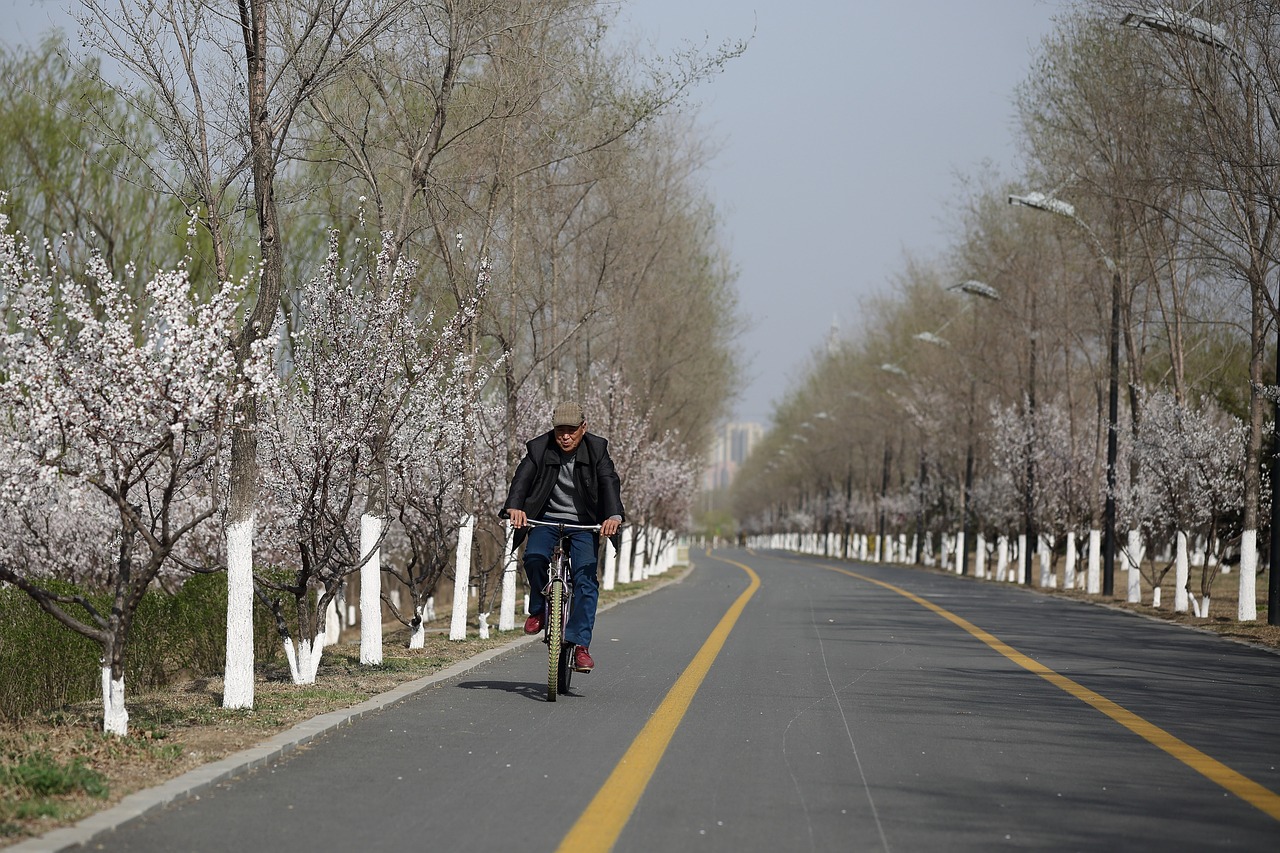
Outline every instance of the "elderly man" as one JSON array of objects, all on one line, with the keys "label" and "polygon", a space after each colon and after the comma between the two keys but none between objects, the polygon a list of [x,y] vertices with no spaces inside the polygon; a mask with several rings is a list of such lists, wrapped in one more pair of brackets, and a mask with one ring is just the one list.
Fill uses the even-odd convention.
[{"label": "elderly man", "polygon": [[[526,442],[526,454],[517,467],[500,516],[510,519],[517,532],[517,545],[529,519],[587,525],[600,525],[600,532],[607,537],[615,536],[625,516],[620,494],[620,481],[608,452],[608,440],[589,432],[582,406],[575,402],[561,402],[554,407],[551,430]],[[574,671],[590,672],[595,665],[589,651],[598,600],[597,557],[600,535],[591,530],[567,530],[563,538],[573,572],[573,604],[565,633],[565,641],[574,644]],[[555,529],[538,526],[529,530],[523,563],[530,590],[530,614],[525,625],[525,634],[536,634],[545,627],[544,613],[546,604],[543,593],[556,537]]]}]

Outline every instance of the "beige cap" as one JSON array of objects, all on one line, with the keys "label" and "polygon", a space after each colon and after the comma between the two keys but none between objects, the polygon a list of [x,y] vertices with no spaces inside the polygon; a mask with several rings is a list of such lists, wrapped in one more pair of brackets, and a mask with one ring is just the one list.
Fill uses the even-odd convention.
[{"label": "beige cap", "polygon": [[552,422],[553,427],[569,426],[577,427],[584,423],[585,419],[582,406],[575,402],[568,401],[558,403],[554,410]]}]

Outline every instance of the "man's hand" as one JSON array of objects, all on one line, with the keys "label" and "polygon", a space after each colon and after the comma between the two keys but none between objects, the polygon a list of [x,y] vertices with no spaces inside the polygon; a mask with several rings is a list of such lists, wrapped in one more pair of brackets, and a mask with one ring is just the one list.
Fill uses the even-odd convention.
[{"label": "man's hand", "polygon": [[527,526],[527,514],[522,510],[512,508],[507,511],[508,517],[513,527],[517,529]]},{"label": "man's hand", "polygon": [[601,534],[606,537],[611,537],[617,533],[621,525],[621,521],[616,518],[609,518],[602,522],[601,527]]}]

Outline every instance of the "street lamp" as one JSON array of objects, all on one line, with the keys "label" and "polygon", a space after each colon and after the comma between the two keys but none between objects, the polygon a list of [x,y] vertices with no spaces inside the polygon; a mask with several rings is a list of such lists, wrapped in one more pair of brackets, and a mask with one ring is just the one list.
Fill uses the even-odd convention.
[{"label": "street lamp", "polygon": [[[966,370],[970,383],[969,403],[967,409],[968,425],[965,469],[962,502],[962,527],[957,549],[959,574],[967,574],[967,557],[969,544],[973,541],[969,511],[974,461],[973,410],[976,393],[976,381],[972,370]],[[952,291],[958,291],[980,299],[999,300],[999,291],[990,285],[974,280],[967,280],[946,288]],[[914,334],[914,339],[942,348],[950,348],[950,341],[933,332],[926,331]],[[958,313],[947,320],[937,331],[945,329],[960,314]],[[975,314],[975,340],[977,333],[977,318]]]},{"label": "street lamp", "polygon": [[[974,409],[976,394],[976,382],[972,370],[969,370],[970,388],[969,402],[967,414],[968,422],[964,483],[962,497],[962,522],[961,539],[959,550],[959,574],[968,575],[968,554],[969,544],[974,541],[972,533],[972,514],[970,510],[974,462]],[[948,288],[980,299],[999,300],[1001,295],[997,289],[985,283],[971,279],[963,281]],[[975,340],[977,328],[977,318],[975,313]],[[917,335],[921,340],[925,340],[921,335]]]},{"label": "street lamp", "polygon": [[1056,214],[1074,222],[1089,238],[1111,275],[1111,314],[1109,331],[1106,490],[1104,508],[1103,555],[1103,595],[1110,597],[1114,592],[1114,560],[1115,546],[1118,418],[1119,342],[1121,279],[1117,265],[1106,252],[1094,231],[1076,215],[1074,205],[1036,191],[1022,195],[1009,195],[1009,204],[1024,206]]},{"label": "street lamp", "polygon": [[[1132,12],[1125,15],[1121,21],[1122,25],[1137,29],[1148,29],[1181,38],[1194,40],[1225,54],[1252,78],[1275,129],[1280,132],[1280,118],[1272,101],[1266,94],[1257,73],[1231,41],[1225,28],[1192,15],[1204,0],[1199,0],[1184,13],[1162,5],[1150,12]],[[1280,626],[1280,575],[1276,572],[1280,561],[1280,502],[1276,485],[1280,480],[1280,454],[1273,448],[1270,470],[1272,494],[1270,524],[1268,607],[1268,624]],[[1276,400],[1273,410],[1273,419],[1280,424],[1280,400]],[[1278,340],[1276,361],[1277,381],[1280,381],[1280,340]],[[1256,395],[1258,390],[1251,385],[1251,395]]]},{"label": "street lamp", "polygon": [[1202,4],[1198,2],[1184,13],[1161,5],[1150,12],[1132,12],[1125,15],[1121,22],[1125,26],[1137,29],[1146,28],[1181,37],[1191,38],[1213,47],[1221,49],[1232,50],[1228,42],[1225,29],[1194,16],[1192,12]]},{"label": "street lamp", "polygon": [[[919,450],[919,472],[917,481],[919,493],[917,512],[913,562],[918,565],[921,563],[921,556],[924,531],[924,509],[923,504],[924,490],[927,474],[927,458],[925,448],[925,435],[923,427],[917,423],[921,438]],[[910,373],[896,363],[887,362],[880,365],[881,370],[901,378],[910,378]],[[889,456],[886,444],[884,480],[886,490],[889,474]],[[890,397],[894,396],[890,391]]]}]

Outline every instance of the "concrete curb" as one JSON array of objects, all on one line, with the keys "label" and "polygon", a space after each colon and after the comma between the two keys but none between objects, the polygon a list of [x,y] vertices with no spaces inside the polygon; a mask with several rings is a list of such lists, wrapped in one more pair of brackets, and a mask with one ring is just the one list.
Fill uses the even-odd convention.
[{"label": "concrete curb", "polygon": [[[221,782],[271,763],[295,749],[367,715],[392,705],[430,686],[466,672],[498,656],[539,640],[538,636],[521,636],[504,645],[487,650],[435,673],[401,685],[349,708],[327,713],[302,722],[254,746],[217,761],[198,767],[159,785],[129,794],[115,806],[87,817],[72,826],[60,828],[2,849],[4,853],[52,853],[84,847],[95,837],[162,808],[182,798],[192,796]],[[600,612],[684,580],[692,569],[690,565],[679,573],[635,594],[600,607]]]}]

